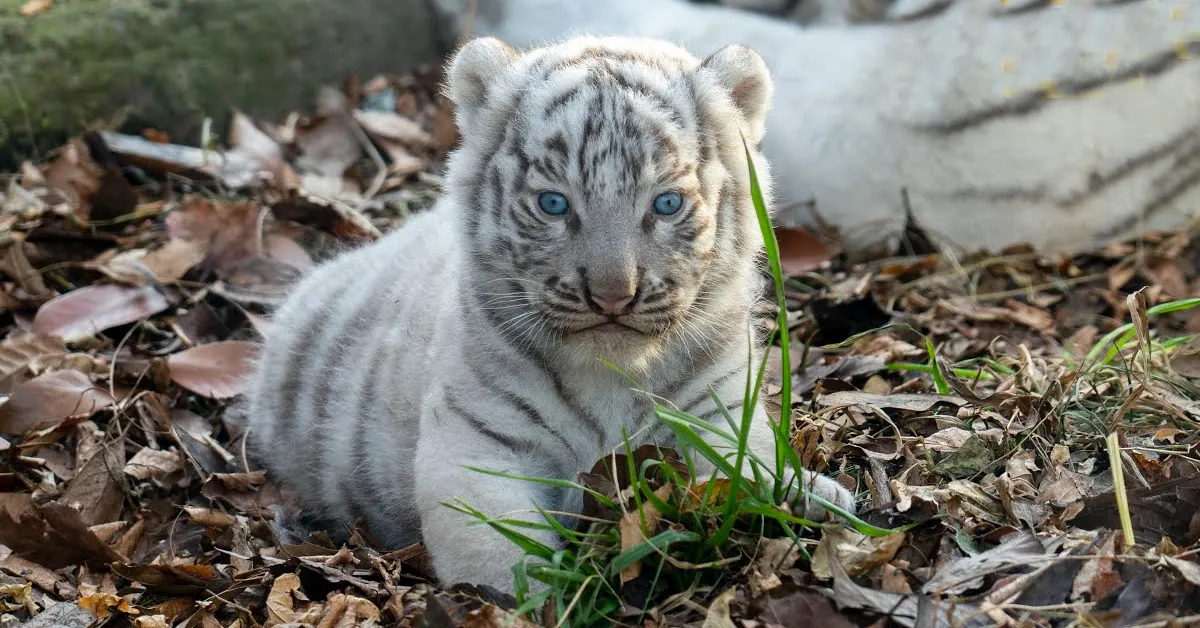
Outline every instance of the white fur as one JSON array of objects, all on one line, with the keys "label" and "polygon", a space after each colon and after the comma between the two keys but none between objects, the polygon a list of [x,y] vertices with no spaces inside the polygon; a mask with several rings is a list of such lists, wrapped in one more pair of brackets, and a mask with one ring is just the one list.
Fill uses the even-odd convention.
[{"label": "white fur", "polygon": [[[862,25],[849,28],[802,28],[780,20],[720,6],[693,5],[681,0],[605,0],[601,2],[561,2],[557,0],[494,0],[473,22],[473,34],[497,36],[523,47],[571,33],[648,36],[673,41],[702,56],[730,43],[747,43],[761,52],[776,81],[775,106],[768,119],[764,151],[775,165],[781,223],[812,223],[804,204],[812,200],[821,216],[842,229],[853,249],[898,232],[905,218],[901,190],[907,188],[915,214],[927,228],[950,244],[993,249],[1024,241],[1046,250],[1077,250],[1148,228],[1176,228],[1200,208],[1200,166],[1195,155],[1200,143],[1200,62],[1184,61],[1159,74],[1106,84],[1094,93],[1049,100],[1032,113],[1001,116],[958,132],[940,133],[930,127],[1018,98],[1034,98],[1046,86],[1127,71],[1147,59],[1190,44],[1193,54],[1200,29],[1200,8],[1191,0],[1116,3],[1076,0],[1003,16],[994,1],[958,0],[940,15],[907,23]],[[1119,174],[1129,163],[1135,166],[1094,195],[1086,195],[1092,182]],[[462,0],[435,0],[449,14],[462,14]]]}]

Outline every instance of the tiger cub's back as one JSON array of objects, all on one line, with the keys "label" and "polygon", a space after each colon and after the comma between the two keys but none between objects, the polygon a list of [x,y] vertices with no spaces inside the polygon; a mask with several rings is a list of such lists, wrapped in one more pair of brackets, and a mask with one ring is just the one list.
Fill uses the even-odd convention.
[{"label": "tiger cub's back", "polygon": [[254,449],[275,478],[282,480],[327,518],[352,522],[359,517],[383,522],[403,516],[412,509],[406,497],[411,453],[418,433],[415,413],[391,413],[390,407],[418,407],[428,379],[435,377],[424,358],[455,280],[449,270],[449,259],[453,254],[453,222],[440,207],[420,215],[379,241],[341,256],[319,267],[297,286],[273,317],[259,365],[247,393],[247,413]]}]

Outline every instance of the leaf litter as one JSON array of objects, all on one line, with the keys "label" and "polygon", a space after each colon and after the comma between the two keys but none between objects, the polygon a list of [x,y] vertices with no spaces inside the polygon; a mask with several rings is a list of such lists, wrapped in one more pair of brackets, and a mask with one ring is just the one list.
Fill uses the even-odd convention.
[{"label": "leaf litter", "polygon": [[[46,161],[0,177],[0,303],[4,333],[0,348],[0,622],[39,626],[446,626],[557,625],[556,609],[518,617],[514,598],[465,583],[436,586],[423,547],[380,548],[360,521],[341,530],[311,531],[282,478],[271,477],[247,456],[240,394],[275,305],[316,263],[396,228],[437,199],[443,157],[457,140],[448,102],[438,93],[436,72],[424,70],[322,92],[314,112],[271,124],[235,111],[225,146],[174,146],[155,134],[86,133]],[[1193,229],[1144,237],[1071,257],[1039,254],[1022,246],[999,252],[849,260],[834,233],[779,229],[793,342],[792,372],[785,375],[776,349],[764,387],[773,413],[789,405],[796,418],[793,444],[805,465],[834,476],[858,493],[863,520],[892,532],[876,536],[833,524],[797,537],[737,530],[719,562],[691,566],[646,548],[650,538],[679,529],[679,517],[732,498],[728,481],[680,487],[656,475],[646,488],[658,501],[637,500],[627,468],[661,460],[680,472],[680,460],[655,449],[608,457],[577,479],[617,508],[587,496],[583,513],[593,531],[614,530],[611,555],[636,555],[611,576],[623,608],[605,618],[628,626],[789,626],[1161,625],[1197,619],[1200,581],[1200,339],[1200,251]],[[717,574],[711,584],[672,589],[655,578],[663,568]],[[784,376],[791,378],[793,399],[780,399]]]}]

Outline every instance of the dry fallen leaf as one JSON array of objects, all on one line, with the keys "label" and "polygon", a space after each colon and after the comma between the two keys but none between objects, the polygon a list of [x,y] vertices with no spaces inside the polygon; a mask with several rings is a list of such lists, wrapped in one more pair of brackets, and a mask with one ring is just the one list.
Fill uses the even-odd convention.
[{"label": "dry fallen leaf", "polygon": [[185,198],[182,205],[168,215],[166,222],[169,235],[174,239],[196,240],[205,244],[207,248],[206,265],[219,272],[261,252],[262,247],[261,232],[262,208],[251,202],[215,201],[196,195]]},{"label": "dry fallen leaf", "polygon": [[398,142],[409,148],[425,149],[433,146],[433,138],[417,123],[396,113],[381,111],[372,111],[354,110],[353,115],[368,135],[377,140],[381,139]]},{"label": "dry fallen leaf", "polygon": [[110,405],[111,399],[107,392],[95,386],[87,376],[77,370],[62,370],[44,374],[23,383],[15,388],[11,397],[0,409],[0,433],[19,435],[29,431],[54,426],[73,416],[87,416]]},{"label": "dry fallen leaf", "polygon": [[177,238],[169,240],[163,247],[150,252],[142,259],[142,263],[160,281],[168,282],[178,280],[192,268],[204,261],[208,253],[208,243],[202,240]]},{"label": "dry fallen leaf", "polygon": [[234,397],[244,391],[247,378],[252,371],[252,364],[258,353],[259,345],[244,341],[224,341],[199,346],[168,356],[167,363],[171,379],[177,384],[201,396],[218,399]]},{"label": "dry fallen leaf", "polygon": [[37,333],[60,336],[65,342],[79,342],[109,328],[135,322],[167,309],[171,304],[162,293],[152,286],[131,287],[112,284],[102,284],[83,287],[55,298],[39,308],[34,320],[34,326]]},{"label": "dry fallen leaf", "polygon": [[46,285],[40,273],[32,266],[25,253],[25,245],[23,237],[15,237],[3,247],[4,251],[0,259],[0,271],[15,279],[23,290],[35,299],[43,300],[52,298],[55,294]]},{"label": "dry fallen leaf", "polygon": [[[638,544],[653,536],[663,516],[651,502],[644,502],[640,511],[634,510],[627,513],[621,518],[619,525],[622,551],[628,551]],[[621,584],[625,584],[637,578],[641,572],[641,561],[632,564],[620,573]],[[673,489],[673,485],[667,483],[653,492],[661,500],[666,500]]]},{"label": "dry fallen leaf", "polygon": [[780,254],[780,263],[785,274],[799,274],[819,268],[840,253],[839,248],[827,244],[810,231],[800,228],[779,227],[774,230],[778,242]]},{"label": "dry fallen leaf", "polygon": [[106,618],[114,612],[130,615],[139,615],[140,611],[130,605],[127,599],[111,594],[99,593],[82,598],[78,602],[79,606],[95,614],[102,619]]},{"label": "dry fallen leaf", "polygon": [[59,501],[73,509],[74,514],[82,524],[90,527],[111,522],[118,521],[123,508],[124,484],[120,475],[125,463],[125,450],[123,446],[115,444],[101,445],[101,448],[85,462],[80,460],[82,467],[78,469],[76,475],[67,485]]},{"label": "dry fallen leaf", "polygon": [[173,450],[169,451],[159,450],[143,447],[126,464],[123,471],[126,475],[142,480],[167,476],[183,469],[183,461],[179,453]]},{"label": "dry fallen leaf", "polygon": [[24,17],[33,17],[49,9],[53,4],[54,0],[28,0],[21,8],[21,15]]},{"label": "dry fallen leaf", "polygon": [[301,584],[299,577],[294,573],[285,573],[276,578],[267,597],[266,603],[268,615],[267,625],[292,622],[296,620],[297,613],[294,607],[293,593],[300,593]]},{"label": "dry fallen leaf", "polygon": [[11,335],[0,342],[0,393],[10,393],[14,387],[27,379],[29,371],[45,366],[66,354],[66,348],[61,338],[57,336],[27,333]]},{"label": "dry fallen leaf", "polygon": [[90,218],[92,209],[90,200],[103,186],[104,171],[91,157],[86,143],[81,138],[73,138],[64,148],[62,152],[47,168],[45,175],[48,185],[64,193],[69,197],[74,215],[80,220],[86,221]]}]

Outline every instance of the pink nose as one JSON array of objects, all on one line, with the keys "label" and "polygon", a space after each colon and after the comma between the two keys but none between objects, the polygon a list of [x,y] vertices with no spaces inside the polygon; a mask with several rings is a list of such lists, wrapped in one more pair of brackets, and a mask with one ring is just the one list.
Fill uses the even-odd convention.
[{"label": "pink nose", "polygon": [[613,292],[602,291],[600,292],[591,292],[590,299],[593,305],[603,314],[616,315],[621,314],[630,303],[634,300],[636,295],[632,294],[626,294],[625,291]]}]

